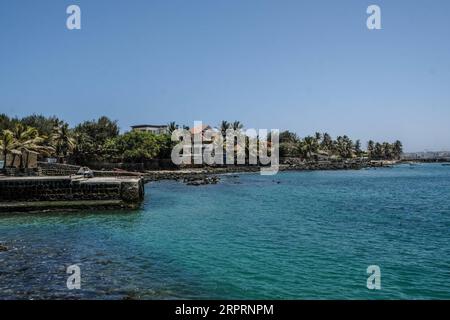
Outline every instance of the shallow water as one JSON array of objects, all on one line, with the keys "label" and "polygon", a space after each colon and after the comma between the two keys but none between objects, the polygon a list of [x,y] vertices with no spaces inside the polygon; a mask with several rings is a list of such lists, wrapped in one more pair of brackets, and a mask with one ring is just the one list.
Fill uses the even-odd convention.
[{"label": "shallow water", "polygon": [[[161,182],[147,185],[145,202],[141,210],[128,212],[22,215],[0,216],[0,242],[8,247],[10,251],[0,253],[0,299],[62,298],[115,299],[129,298],[156,299],[186,298],[233,299],[425,299],[450,299],[450,167],[437,164],[353,171],[284,172],[272,177],[249,174],[224,176],[218,185],[194,187],[174,182]],[[378,265],[381,269],[381,291],[371,291],[366,288],[367,275],[366,270],[369,265]],[[77,263],[81,269],[81,290],[67,290],[66,267]]]}]

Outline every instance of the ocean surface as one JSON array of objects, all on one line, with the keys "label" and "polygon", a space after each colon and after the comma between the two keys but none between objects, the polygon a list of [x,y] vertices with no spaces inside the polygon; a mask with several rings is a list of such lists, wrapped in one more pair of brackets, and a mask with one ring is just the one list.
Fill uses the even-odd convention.
[{"label": "ocean surface", "polygon": [[[147,184],[145,202],[139,211],[63,213],[0,216],[0,244],[6,245],[10,250],[0,253],[0,299],[49,299],[56,298],[115,299],[450,299],[450,167],[439,164],[422,164],[413,166],[406,165],[390,168],[349,171],[286,172],[270,177],[257,174],[226,175],[218,185],[194,187],[175,182],[160,182]],[[81,268],[81,290],[67,290],[67,267],[76,264]],[[381,290],[368,290],[367,285],[367,268],[375,264],[381,269]]]}]

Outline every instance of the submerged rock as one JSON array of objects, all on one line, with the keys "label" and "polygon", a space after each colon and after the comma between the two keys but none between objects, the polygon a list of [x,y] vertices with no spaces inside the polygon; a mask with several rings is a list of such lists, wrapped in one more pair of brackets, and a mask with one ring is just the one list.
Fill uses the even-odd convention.
[{"label": "submerged rock", "polygon": [[193,177],[185,178],[184,181],[187,185],[196,186],[212,184],[217,184],[220,180],[220,178],[216,176],[209,177],[205,176],[200,176],[202,177]]},{"label": "submerged rock", "polygon": [[4,252],[9,250],[8,249],[7,247],[0,244],[0,252]]}]

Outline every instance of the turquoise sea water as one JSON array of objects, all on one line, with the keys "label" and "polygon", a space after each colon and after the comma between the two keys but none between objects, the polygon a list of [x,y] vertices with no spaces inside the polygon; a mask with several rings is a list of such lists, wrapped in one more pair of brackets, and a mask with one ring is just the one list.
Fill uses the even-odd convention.
[{"label": "turquoise sea water", "polygon": [[[175,182],[161,182],[147,185],[145,202],[141,210],[129,212],[51,214],[0,216],[0,242],[9,247],[9,251],[0,253],[0,299],[22,298],[167,299],[173,298],[208,299],[437,299],[450,299],[450,167],[434,164],[356,171],[326,171],[281,173],[273,177],[250,174],[224,176],[218,185],[194,187]],[[82,275],[81,290],[69,291],[66,287],[66,267],[75,264],[80,266]],[[368,291],[366,270],[369,265],[378,265],[381,269],[381,291]]]}]

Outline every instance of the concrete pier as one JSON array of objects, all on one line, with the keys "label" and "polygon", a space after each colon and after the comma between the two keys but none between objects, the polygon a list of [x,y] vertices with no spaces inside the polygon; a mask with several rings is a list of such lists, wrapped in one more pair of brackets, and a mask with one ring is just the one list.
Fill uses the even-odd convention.
[{"label": "concrete pier", "polygon": [[135,208],[139,206],[144,197],[144,179],[136,177],[111,177],[85,178],[81,176],[68,176],[64,177],[0,177],[0,212],[27,211],[43,211],[65,209],[80,209],[97,208],[101,209],[105,208]]}]

